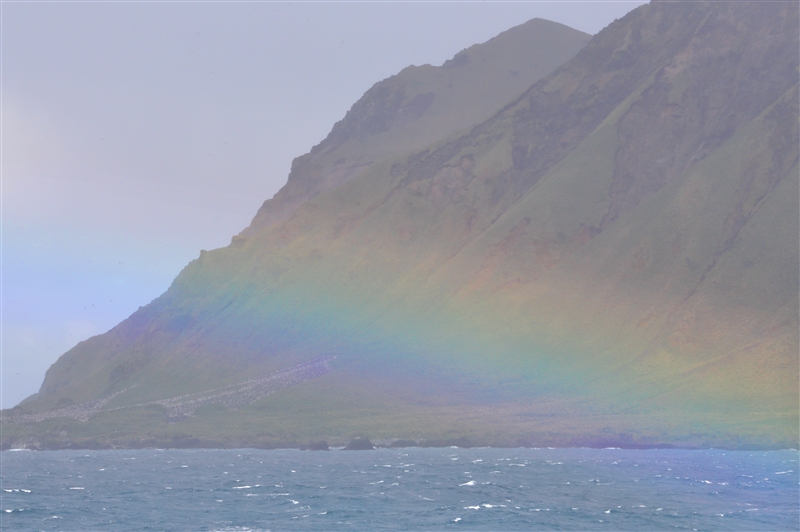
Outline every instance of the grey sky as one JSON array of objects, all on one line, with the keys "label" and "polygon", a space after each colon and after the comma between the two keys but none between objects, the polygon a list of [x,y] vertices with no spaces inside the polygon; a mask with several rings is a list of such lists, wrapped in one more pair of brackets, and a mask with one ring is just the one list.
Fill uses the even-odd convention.
[{"label": "grey sky", "polygon": [[259,206],[285,183],[291,160],[309,150],[371,85],[411,64],[440,64],[462,49],[535,17],[550,19],[592,34],[643,2],[560,2],[547,2],[137,3],[2,3],[2,107],[3,267],[2,406],[6,409],[37,390],[50,363],[78,341],[105,331],[164,291],[181,268],[201,250],[223,246],[250,221]]}]

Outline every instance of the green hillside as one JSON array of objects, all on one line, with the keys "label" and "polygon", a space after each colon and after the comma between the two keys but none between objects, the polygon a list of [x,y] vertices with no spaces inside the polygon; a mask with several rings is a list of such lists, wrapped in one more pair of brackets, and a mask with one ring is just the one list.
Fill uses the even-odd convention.
[{"label": "green hillside", "polygon": [[80,343],[50,368],[39,393],[3,416],[3,446],[282,446],[321,440],[340,443],[359,435],[390,441],[399,437],[429,444],[792,447],[798,446],[798,340],[800,257],[798,90],[800,70],[797,3],[652,3],[613,23],[583,46],[585,35],[538,19],[462,52],[441,67],[411,67],[371,88],[321,144],[296,160],[286,186],[226,248],[205,252],[183,270],[167,292],[107,333]]}]

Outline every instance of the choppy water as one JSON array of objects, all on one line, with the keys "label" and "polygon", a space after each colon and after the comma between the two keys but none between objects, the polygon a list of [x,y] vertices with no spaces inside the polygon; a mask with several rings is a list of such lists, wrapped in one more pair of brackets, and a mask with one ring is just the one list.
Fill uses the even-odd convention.
[{"label": "choppy water", "polygon": [[664,450],[574,449],[407,449],[315,452],[288,450],[177,450],[2,452],[2,529],[7,530],[468,530],[798,530],[798,453],[794,451],[754,452]]}]

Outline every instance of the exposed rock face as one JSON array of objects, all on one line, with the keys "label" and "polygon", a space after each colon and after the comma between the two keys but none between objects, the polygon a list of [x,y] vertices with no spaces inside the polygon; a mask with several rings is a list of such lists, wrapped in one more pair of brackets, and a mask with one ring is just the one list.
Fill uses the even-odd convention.
[{"label": "exposed rock face", "polygon": [[[798,3],[652,3],[611,24],[570,60],[517,95],[476,126],[452,135],[459,127],[424,125],[429,116],[449,116],[441,105],[461,96],[409,81],[426,69],[438,80],[482,63],[478,51],[470,48],[440,68],[407,69],[373,88],[319,146],[297,161],[285,189],[259,211],[252,225],[228,248],[205,253],[184,269],[168,292],[105,335],[88,340],[62,357],[49,371],[41,391],[22,414],[55,408],[64,397],[81,404],[125,389],[108,406],[133,405],[232,385],[321,357],[338,356],[326,372],[235,411],[208,406],[180,427],[203,441],[224,431],[257,444],[362,434],[427,442],[467,442],[471,445],[756,446],[796,446],[798,425],[799,208],[798,136]],[[168,435],[167,414],[140,412],[137,423]],[[109,425],[98,415],[85,430],[103,432]]]}]

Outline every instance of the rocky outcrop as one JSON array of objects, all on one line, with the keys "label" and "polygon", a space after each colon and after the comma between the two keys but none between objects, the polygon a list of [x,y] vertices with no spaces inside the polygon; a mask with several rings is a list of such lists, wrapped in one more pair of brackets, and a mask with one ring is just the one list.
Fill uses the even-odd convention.
[{"label": "rocky outcrop", "polygon": [[375,448],[374,444],[367,438],[355,438],[348,443],[343,449],[352,451],[355,450],[359,451],[364,450],[374,450]]}]

